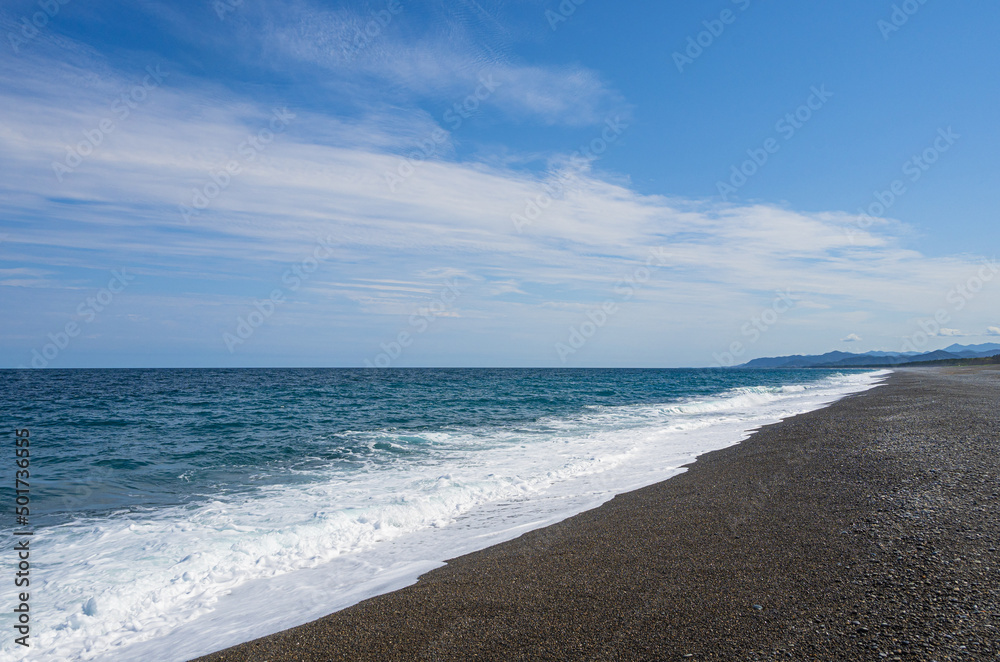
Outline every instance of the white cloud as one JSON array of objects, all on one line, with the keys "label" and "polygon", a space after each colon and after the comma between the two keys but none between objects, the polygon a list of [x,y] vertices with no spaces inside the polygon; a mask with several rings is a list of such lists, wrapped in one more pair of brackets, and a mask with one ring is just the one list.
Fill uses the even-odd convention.
[{"label": "white cloud", "polygon": [[[3,248],[20,256],[16,268],[35,271],[9,275],[9,284],[25,285],[44,274],[48,287],[79,285],[79,269],[105,271],[127,264],[148,284],[170,290],[170,297],[147,296],[132,288],[123,296],[137,300],[126,313],[154,320],[189,320],[188,328],[228,328],[249,298],[265,295],[286,269],[307,257],[318,238],[333,237],[336,251],[285,307],[283,314],[302,328],[328,328],[331,322],[367,330],[371,316],[407,315],[433,297],[444,279],[459,274],[472,284],[447,315],[464,323],[489,319],[481,332],[520,338],[543,353],[585,310],[616,295],[616,287],[644,263],[651,248],[666,247],[671,259],[629,298],[628,310],[614,317],[623,337],[660,347],[663,334],[710,328],[738,339],[740,326],[774,298],[774,291],[788,289],[804,303],[785,314],[780,326],[817,333],[846,324],[872,338],[862,321],[868,316],[904,321],[928,316],[927,292],[946,292],[980,268],[975,257],[929,257],[903,247],[891,224],[847,237],[857,219],[844,213],[806,213],[764,204],[737,206],[641,194],[622,182],[584,171],[519,234],[510,218],[543,192],[545,180],[496,160],[456,162],[447,149],[422,164],[392,193],[384,174],[398,171],[401,150],[434,126],[425,115],[381,110],[348,122],[294,108],[296,119],[251,161],[240,160],[241,171],[189,226],[177,209],[237,155],[237,145],[266,125],[273,108],[222,90],[175,80],[155,91],[60,185],[50,165],[105,116],[116,91],[133,84],[132,76],[39,64],[1,72],[0,101],[7,110],[0,137],[4,160],[0,195],[8,220]],[[997,292],[984,289],[975,302],[984,311],[997,309]],[[64,302],[35,300],[32,310],[61,312]],[[677,342],[704,342],[701,332]],[[984,325],[990,320],[963,320],[958,323]]]},{"label": "white cloud", "polygon": [[957,329],[947,328],[941,328],[937,335],[949,337],[962,337],[968,335]]},{"label": "white cloud", "polygon": [[988,326],[987,329],[988,335],[993,335],[1000,336],[1000,327],[994,326]]},{"label": "white cloud", "polygon": [[[843,230],[852,218],[843,214],[806,214],[769,206],[710,205],[641,194],[586,172],[578,174],[571,189],[518,235],[510,217],[544,190],[538,178],[498,165],[433,160],[420,164],[394,195],[386,184],[385,173],[397,171],[401,158],[390,152],[414,132],[398,122],[356,121],[348,127],[304,111],[252,162],[241,162],[242,170],[189,227],[184,224],[177,205],[190,202],[192,189],[210,183],[209,172],[219,172],[246,135],[265,125],[271,109],[231,97],[208,112],[196,112],[197,98],[172,88],[161,90],[58,187],[50,163],[63,154],[63,146],[103,117],[100,89],[121,84],[111,79],[80,90],[78,98],[55,107],[15,96],[13,85],[1,96],[11,110],[9,127],[0,137],[11,162],[4,195],[20,213],[50,213],[54,194],[68,203],[59,206],[58,232],[26,226],[7,240],[21,245],[54,248],[59,252],[145,253],[150,267],[172,268],[188,260],[279,263],[295,261],[317,236],[334,235],[348,258],[382,254],[409,255],[405,263],[418,269],[450,267],[474,271],[496,282],[559,284],[581,291],[606,282],[634,260],[644,260],[650,246],[669,246],[672,264],[658,277],[666,290],[646,297],[685,301],[688,293],[707,286],[706,294],[720,308],[737,303],[740,294],[792,287],[818,309],[834,307],[843,299],[923,313],[924,297],[914,294],[965,274],[967,262],[957,258],[931,258],[900,248],[892,236],[865,233],[866,244],[851,243]],[[670,284],[684,283],[682,291],[669,291]]]},{"label": "white cloud", "polygon": [[519,284],[514,280],[505,280],[503,281],[496,281],[488,284],[488,291],[490,296],[500,296],[506,294],[516,294],[525,295],[526,293],[520,289]]},{"label": "white cloud", "polygon": [[862,340],[862,339],[858,334],[852,333],[842,339],[842,342],[858,342]]},{"label": "white cloud", "polygon": [[[488,79],[497,84],[480,105],[498,108],[511,116],[538,120],[544,123],[577,126],[602,123],[610,113],[625,114],[625,101],[593,71],[579,66],[528,66],[510,58],[514,34],[488,15],[474,3],[428,3],[420,9],[434,16],[419,32],[408,22],[416,19],[404,10],[380,27],[372,26],[372,14],[345,8],[330,10],[301,2],[283,5],[282,11],[255,18],[262,25],[259,34],[247,33],[246,38],[261,39],[263,47],[271,60],[288,60],[318,66],[341,78],[341,85],[350,85],[351,99],[382,103],[389,88],[397,102],[407,95],[449,100],[445,107],[459,103],[479,89],[482,81]],[[370,78],[377,78],[390,85],[371,86]],[[356,38],[370,27],[373,37]],[[379,99],[372,99],[372,90],[378,90]]]}]

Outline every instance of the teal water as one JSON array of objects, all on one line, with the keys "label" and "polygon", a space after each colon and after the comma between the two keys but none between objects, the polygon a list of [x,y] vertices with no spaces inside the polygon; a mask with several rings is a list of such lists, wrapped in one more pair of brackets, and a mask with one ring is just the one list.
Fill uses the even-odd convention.
[{"label": "teal water", "polygon": [[38,490],[34,523],[44,526],[128,508],[141,509],[196,502],[238,492],[250,492],[268,485],[294,484],[325,479],[328,473],[428,461],[436,450],[423,433],[471,431],[487,440],[492,432],[530,427],[523,434],[538,435],[533,427],[543,418],[569,418],[590,408],[665,403],[687,398],[717,394],[739,387],[770,387],[821,380],[834,372],[821,371],[390,369],[273,369],[199,370],[68,370],[0,372],[1,413],[11,426],[29,428],[36,441],[34,465]]}]

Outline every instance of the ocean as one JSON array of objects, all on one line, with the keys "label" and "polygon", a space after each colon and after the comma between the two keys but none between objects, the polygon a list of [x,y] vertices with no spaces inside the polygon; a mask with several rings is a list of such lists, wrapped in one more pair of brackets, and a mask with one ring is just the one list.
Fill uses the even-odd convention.
[{"label": "ocean", "polygon": [[[765,370],[325,369],[0,370],[0,407],[8,429],[3,461],[3,541],[4,605],[15,604],[13,533],[31,529],[30,650],[12,643],[17,616],[5,606],[0,617],[0,657],[15,660],[183,660],[311,620],[377,594],[404,586],[447,559],[515,537],[603,503],[616,494],[671,477],[700,454],[746,440],[749,430],[817,407],[878,384],[885,371]],[[14,524],[15,429],[30,431],[30,522]]]}]

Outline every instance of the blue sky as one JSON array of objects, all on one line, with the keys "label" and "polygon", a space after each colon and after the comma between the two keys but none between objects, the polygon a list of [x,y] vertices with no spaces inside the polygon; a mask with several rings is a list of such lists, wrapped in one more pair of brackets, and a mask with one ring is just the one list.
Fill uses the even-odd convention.
[{"label": "blue sky", "polygon": [[0,10],[0,197],[0,292],[4,305],[0,367],[182,366],[712,366],[775,354],[940,348],[950,344],[1000,341],[997,193],[1000,189],[1000,131],[996,130],[999,6],[984,0],[814,3],[716,0],[696,3],[518,2],[352,2],[228,0],[196,2],[7,1]]}]

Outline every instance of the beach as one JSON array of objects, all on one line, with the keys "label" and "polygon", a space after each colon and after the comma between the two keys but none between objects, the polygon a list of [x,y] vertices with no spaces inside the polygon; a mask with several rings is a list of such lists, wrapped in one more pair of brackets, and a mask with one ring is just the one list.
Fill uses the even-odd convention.
[{"label": "beach", "polygon": [[[311,622],[375,596],[405,587],[454,558],[496,545],[593,509],[617,496],[677,476],[700,455],[737,444],[758,428],[814,410],[882,383],[889,371],[659,369],[655,370],[440,369],[373,371],[362,369],[183,370],[20,372],[0,384],[8,402],[33,402],[34,434],[59,463],[42,469],[57,482],[40,497],[33,521],[44,527],[48,549],[46,601],[32,609],[42,627],[30,651],[34,657],[75,661],[102,659],[184,661]],[[22,660],[26,652],[3,643],[0,650]]]},{"label": "beach", "polygon": [[997,629],[1000,613],[1000,576],[995,545],[1000,533],[1000,413],[1000,370],[959,368],[898,369],[882,386],[760,430],[741,444],[702,455],[682,475],[614,498],[600,507],[495,546],[454,559],[407,588],[373,598],[313,622],[197,659],[202,660],[451,660],[836,659],[993,660],[1000,651]]}]

